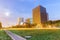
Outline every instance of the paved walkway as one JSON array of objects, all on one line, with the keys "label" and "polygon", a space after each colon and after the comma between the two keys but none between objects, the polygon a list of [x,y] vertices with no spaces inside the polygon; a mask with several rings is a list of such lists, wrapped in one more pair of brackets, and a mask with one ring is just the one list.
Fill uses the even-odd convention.
[{"label": "paved walkway", "polygon": [[11,40],[26,40],[26,39],[13,33],[7,30],[4,31],[13,39]]}]

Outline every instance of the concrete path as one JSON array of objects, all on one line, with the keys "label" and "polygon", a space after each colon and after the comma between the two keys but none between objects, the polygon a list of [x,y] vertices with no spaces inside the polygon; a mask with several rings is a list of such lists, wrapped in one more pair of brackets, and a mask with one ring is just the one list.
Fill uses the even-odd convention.
[{"label": "concrete path", "polygon": [[13,39],[11,40],[26,40],[26,39],[13,33],[7,30],[4,31]]}]

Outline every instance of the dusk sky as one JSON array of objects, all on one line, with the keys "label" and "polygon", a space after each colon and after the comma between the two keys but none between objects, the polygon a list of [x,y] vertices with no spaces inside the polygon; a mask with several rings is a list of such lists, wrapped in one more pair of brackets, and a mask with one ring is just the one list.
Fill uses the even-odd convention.
[{"label": "dusk sky", "polygon": [[45,7],[49,17],[49,20],[60,20],[60,0],[0,0],[0,21],[1,21],[3,26],[7,26],[16,25],[17,23],[17,21],[18,17],[22,17],[26,19],[27,18],[32,18],[32,9],[39,5],[41,5]]}]

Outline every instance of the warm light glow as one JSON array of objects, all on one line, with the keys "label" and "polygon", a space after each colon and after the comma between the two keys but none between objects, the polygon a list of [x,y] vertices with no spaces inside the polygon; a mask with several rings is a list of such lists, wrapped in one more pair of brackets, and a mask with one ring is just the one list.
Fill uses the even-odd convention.
[{"label": "warm light glow", "polygon": [[20,25],[23,25],[23,22],[21,22]]}]

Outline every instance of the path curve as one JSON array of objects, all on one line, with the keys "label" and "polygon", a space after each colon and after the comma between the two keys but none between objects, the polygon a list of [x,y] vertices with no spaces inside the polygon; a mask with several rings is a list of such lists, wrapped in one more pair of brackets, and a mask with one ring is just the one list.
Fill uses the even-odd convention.
[{"label": "path curve", "polygon": [[26,40],[26,39],[13,33],[7,30],[3,30],[13,39],[11,40]]}]

